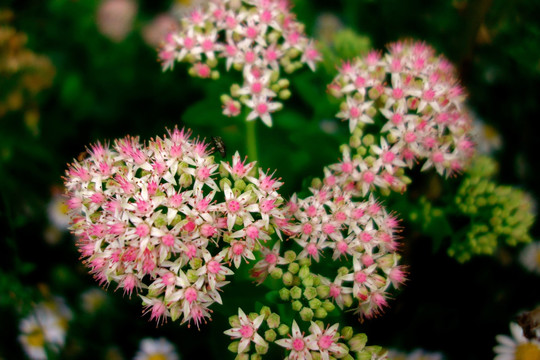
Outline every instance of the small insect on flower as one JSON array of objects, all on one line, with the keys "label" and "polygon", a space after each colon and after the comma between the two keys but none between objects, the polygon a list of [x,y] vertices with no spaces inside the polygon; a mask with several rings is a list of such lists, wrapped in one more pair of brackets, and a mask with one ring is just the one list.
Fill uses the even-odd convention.
[{"label": "small insect on flower", "polygon": [[226,156],[226,147],[223,140],[220,136],[212,136],[212,141],[215,147],[223,158]]},{"label": "small insect on flower", "polygon": [[517,318],[518,323],[521,327],[523,329],[523,333],[526,338],[530,340],[535,339],[539,339],[537,332],[540,328],[540,307],[538,307],[531,311],[520,314]]},{"label": "small insect on flower", "polygon": [[88,151],[82,151],[84,152],[80,152],[77,157],[77,161],[81,162],[85,160],[85,159],[89,157],[89,155],[90,155]]}]

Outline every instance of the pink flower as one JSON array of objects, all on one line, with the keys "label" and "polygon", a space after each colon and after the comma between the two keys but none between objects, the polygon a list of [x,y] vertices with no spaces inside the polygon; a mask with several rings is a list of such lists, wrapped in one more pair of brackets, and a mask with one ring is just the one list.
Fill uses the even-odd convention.
[{"label": "pink flower", "polygon": [[318,346],[316,341],[314,335],[304,336],[300,330],[295,320],[293,320],[292,329],[291,327],[292,333],[288,339],[280,339],[275,341],[276,344],[290,350],[288,358],[292,360],[311,360],[312,358],[310,351],[314,351],[318,349]]},{"label": "pink flower", "polygon": [[254,320],[250,320],[242,310],[240,307],[238,310],[240,326],[239,327],[231,328],[223,333],[230,336],[234,339],[241,339],[239,343],[238,349],[238,353],[243,353],[248,347],[251,342],[261,346],[267,345],[266,341],[256,332],[264,320],[264,315],[260,315],[256,318]]},{"label": "pink flower", "polygon": [[125,38],[132,29],[134,19],[137,12],[137,5],[135,1],[131,0],[102,0],[98,9],[97,20],[97,24],[99,31],[110,39],[116,42],[119,42],[125,39]]}]

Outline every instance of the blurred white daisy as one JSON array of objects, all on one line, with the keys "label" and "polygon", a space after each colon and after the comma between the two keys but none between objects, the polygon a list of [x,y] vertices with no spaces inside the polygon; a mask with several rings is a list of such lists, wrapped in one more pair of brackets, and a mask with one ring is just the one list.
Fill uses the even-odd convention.
[{"label": "blurred white daisy", "polygon": [[496,355],[494,360],[540,360],[540,343],[535,340],[528,340],[523,334],[522,328],[516,323],[512,322],[510,325],[511,337],[504,335],[497,335],[496,338],[499,344],[493,348]]},{"label": "blurred white daisy", "polygon": [[436,352],[428,352],[422,349],[416,349],[409,353],[408,353],[393,349],[388,351],[388,359],[391,360],[443,360],[444,358],[443,354]]},{"label": "blurred white daisy", "polygon": [[540,275],[540,242],[532,242],[525,246],[520,252],[519,259],[522,265],[528,270],[533,273]]},{"label": "blurred white daisy", "polygon": [[38,304],[29,315],[21,320],[19,326],[20,334],[18,338],[25,352],[30,359],[47,359],[46,348],[58,353],[64,347],[68,322],[72,318],[72,313],[61,298],[56,298],[52,301],[46,302]]},{"label": "blurred white daisy", "polygon": [[502,148],[503,142],[502,138],[498,131],[492,126],[479,119],[478,117],[474,117],[473,124],[472,134],[475,142],[478,153],[482,154],[489,155],[498,150]]},{"label": "blurred white daisy", "polygon": [[53,190],[53,194],[51,198],[47,207],[47,212],[50,223],[56,228],[61,231],[69,230],[68,229],[70,222],[70,218],[68,215],[68,207],[66,203],[66,199],[62,193],[58,191]]},{"label": "blurred white daisy", "polygon": [[146,338],[141,340],[140,347],[138,352],[134,358],[134,360],[178,360],[179,358],[174,346],[168,340],[164,338],[154,339]]}]

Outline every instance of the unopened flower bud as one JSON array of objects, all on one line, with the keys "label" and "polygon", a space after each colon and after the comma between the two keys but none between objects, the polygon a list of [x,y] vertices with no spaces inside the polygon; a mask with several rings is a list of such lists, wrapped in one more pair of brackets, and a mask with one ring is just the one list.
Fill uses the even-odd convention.
[{"label": "unopened flower bud", "polygon": [[289,272],[285,272],[282,277],[283,284],[286,286],[292,286],[293,284],[294,278],[293,274]]},{"label": "unopened flower bud", "polygon": [[271,313],[268,317],[267,320],[267,324],[270,329],[272,329],[277,328],[280,324],[280,317],[279,315],[275,313]]},{"label": "unopened flower bud", "polygon": [[329,286],[325,285],[318,285],[316,289],[319,298],[324,299],[328,297],[329,295],[330,290]]},{"label": "unopened flower bud", "polygon": [[287,263],[291,263],[295,261],[296,257],[296,253],[294,251],[290,250],[289,250],[284,253],[284,257],[287,262]]},{"label": "unopened flower bud", "polygon": [[[249,354],[245,352],[238,354],[235,358],[235,360],[249,360]],[[250,347],[246,348],[246,350],[250,349],[248,348]]]},{"label": "unopened flower bud", "polygon": [[238,352],[239,342],[240,341],[234,341],[229,344],[228,349],[230,351],[233,353],[237,353]]},{"label": "unopened flower bud", "polygon": [[367,338],[366,334],[362,333],[353,336],[348,342],[349,346],[352,351],[359,352],[363,350],[367,342]]},{"label": "unopened flower bud", "polygon": [[330,301],[329,300],[325,300],[322,305],[324,309],[328,312],[332,312],[335,308],[335,305]]},{"label": "unopened flower bud", "polygon": [[267,306],[263,306],[260,311],[259,313],[260,315],[264,315],[264,319],[267,320],[271,313],[272,313],[270,308]]},{"label": "unopened flower bud", "polygon": [[228,320],[231,327],[241,327],[240,320],[238,315],[233,315],[229,317]]},{"label": "unopened flower bud", "polygon": [[309,275],[310,275],[310,270],[308,266],[306,265],[305,265],[301,267],[298,276],[302,279],[303,279]]},{"label": "unopened flower bud", "polygon": [[322,303],[319,299],[315,298],[308,301],[309,305],[310,308],[315,310],[321,307]]},{"label": "unopened flower bud", "polygon": [[291,288],[290,293],[292,299],[300,299],[302,295],[302,290],[297,286],[293,286],[295,287]]},{"label": "unopened flower bud", "polygon": [[322,319],[326,318],[328,314],[324,307],[320,307],[316,309],[314,314],[316,318],[321,319]]},{"label": "unopened flower bud", "polygon": [[294,262],[292,263],[290,263],[288,267],[288,271],[293,274],[296,274],[299,270],[300,268],[298,263]]},{"label": "unopened flower bud", "polygon": [[277,336],[276,332],[274,330],[270,329],[270,330],[265,331],[264,337],[266,341],[271,342],[275,341],[275,340]]},{"label": "unopened flower bud", "polygon": [[345,326],[347,327],[343,327],[340,332],[341,336],[344,340],[348,340],[351,339],[354,334],[354,331],[352,327],[350,326]]},{"label": "unopened flower bud", "polygon": [[314,283],[314,276],[311,274],[309,274],[309,275],[303,278],[302,281],[302,285],[305,287],[312,287]]},{"label": "unopened flower bud", "polygon": [[308,307],[303,307],[301,311],[300,312],[300,316],[303,321],[311,321],[314,315],[314,313],[312,309]]},{"label": "unopened flower bud", "polygon": [[304,297],[308,300],[314,299],[317,295],[317,291],[314,287],[308,286],[310,287],[306,287],[304,291]]},{"label": "unopened flower bud", "polygon": [[302,301],[296,300],[292,302],[291,306],[294,311],[301,311],[303,307]]},{"label": "unopened flower bud", "polygon": [[[252,354],[251,356],[251,360],[258,360],[262,359],[261,355],[263,355],[267,353],[268,351],[268,344],[261,345],[257,344],[255,346],[256,354]],[[255,358],[253,357],[256,356]]]},{"label": "unopened flower bud", "polygon": [[183,173],[180,177],[179,181],[178,181],[180,186],[184,187],[182,188],[187,188],[191,186],[193,181],[191,175],[187,174],[188,173]]},{"label": "unopened flower bud", "polygon": [[279,295],[281,300],[286,301],[288,301],[290,298],[290,293],[289,289],[285,288],[281,288],[279,291]]},{"label": "unopened flower bud", "polygon": [[288,325],[284,324],[281,324],[278,328],[277,330],[279,335],[282,336],[282,337],[287,335],[288,334],[290,329]]},{"label": "unopened flower bud", "polygon": [[270,276],[274,279],[281,279],[283,275],[283,270],[280,268],[275,268],[270,274]]}]

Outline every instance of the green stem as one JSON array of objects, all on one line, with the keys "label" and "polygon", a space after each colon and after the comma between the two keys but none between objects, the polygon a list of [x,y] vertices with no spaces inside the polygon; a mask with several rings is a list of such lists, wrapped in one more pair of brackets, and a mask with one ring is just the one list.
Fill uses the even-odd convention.
[{"label": "green stem", "polygon": [[257,141],[256,130],[257,120],[253,121],[246,121],[246,149],[249,161],[258,161],[257,145]]}]

